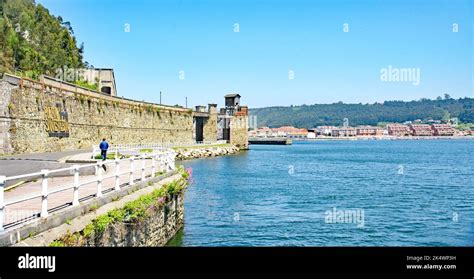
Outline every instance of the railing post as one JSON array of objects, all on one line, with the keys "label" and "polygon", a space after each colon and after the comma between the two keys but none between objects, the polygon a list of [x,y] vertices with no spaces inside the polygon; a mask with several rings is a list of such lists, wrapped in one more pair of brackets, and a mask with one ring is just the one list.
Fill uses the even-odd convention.
[{"label": "railing post", "polygon": [[145,156],[143,155],[141,155],[141,163],[142,161],[141,168],[141,181],[144,181],[145,179]]},{"label": "railing post", "polygon": [[153,154],[151,158],[152,160],[152,171],[151,176],[152,178],[155,177],[156,169],[155,160],[156,154]]},{"label": "railing post", "polygon": [[42,203],[40,217],[44,218],[48,217],[48,177],[49,171],[45,169],[43,169],[42,171],[41,169],[42,177]]},{"label": "railing post", "polygon": [[159,156],[158,154],[159,158],[159,171],[162,172],[164,171],[164,165],[163,154],[160,150]]},{"label": "railing post", "polygon": [[176,156],[174,151],[170,151],[171,167],[172,170],[175,170],[176,168],[175,162],[175,158]]},{"label": "railing post", "polygon": [[74,182],[73,199],[73,206],[75,206],[79,205],[79,165],[74,165]]},{"label": "railing post", "polygon": [[116,167],[115,182],[115,189],[116,191],[120,190],[120,161],[117,157],[115,160]]},{"label": "railing post", "polygon": [[101,197],[102,195],[102,173],[100,169],[102,167],[103,163],[104,162],[99,162],[96,166],[96,172],[98,177],[97,178],[97,192],[96,197]]},{"label": "railing post", "polygon": [[168,161],[169,157],[168,152],[165,152],[164,155],[165,171],[166,173],[169,172],[169,159]]},{"label": "railing post", "polygon": [[5,207],[4,202],[4,191],[6,180],[6,176],[0,176],[0,232],[4,231],[3,223],[4,219],[4,211]]},{"label": "railing post", "polygon": [[133,185],[134,183],[133,175],[134,169],[133,162],[134,164],[134,157],[130,157],[130,176],[129,185]]},{"label": "railing post", "polygon": [[92,146],[92,152],[91,159],[95,159],[96,147],[94,146]]}]

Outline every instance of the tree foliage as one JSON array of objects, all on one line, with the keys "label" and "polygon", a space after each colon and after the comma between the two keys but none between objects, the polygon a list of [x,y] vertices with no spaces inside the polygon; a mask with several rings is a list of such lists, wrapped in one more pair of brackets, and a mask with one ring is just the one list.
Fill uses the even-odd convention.
[{"label": "tree foliage", "polygon": [[394,122],[399,123],[418,119],[425,120],[446,120],[450,117],[458,117],[460,122],[469,123],[474,123],[474,98],[467,98],[453,99],[448,96],[450,98],[437,98],[436,100],[424,99],[417,101],[385,101],[382,105],[381,103],[367,104],[345,104],[341,102],[330,104],[321,104],[281,107],[270,107],[251,109],[249,114],[257,116],[258,126],[265,126],[276,127],[288,125],[299,127],[311,128],[322,125],[333,125],[337,126],[342,125],[343,119],[347,117],[350,121],[350,125],[376,125],[382,122],[390,123]]},{"label": "tree foliage", "polygon": [[84,49],[83,44],[78,48],[76,39],[73,34],[73,30],[69,22],[63,22],[63,19],[50,14],[46,8],[40,4],[36,4],[34,0],[0,0],[0,72],[8,72],[13,73],[17,70],[22,72],[26,75],[34,78],[41,74],[46,74],[54,77],[56,69],[66,66],[69,68],[81,68],[85,66],[83,59],[83,53]]}]

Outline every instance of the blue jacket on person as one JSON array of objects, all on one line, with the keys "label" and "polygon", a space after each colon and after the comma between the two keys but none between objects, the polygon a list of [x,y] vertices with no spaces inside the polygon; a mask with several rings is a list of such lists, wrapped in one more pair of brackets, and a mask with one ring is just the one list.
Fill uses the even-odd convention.
[{"label": "blue jacket on person", "polygon": [[108,145],[107,141],[102,141],[99,146],[101,150],[107,150],[109,147],[109,143]]}]

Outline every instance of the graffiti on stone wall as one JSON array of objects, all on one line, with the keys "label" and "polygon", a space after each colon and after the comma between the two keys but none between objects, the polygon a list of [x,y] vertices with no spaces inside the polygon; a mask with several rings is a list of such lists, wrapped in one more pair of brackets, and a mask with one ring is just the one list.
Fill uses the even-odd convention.
[{"label": "graffiti on stone wall", "polygon": [[60,111],[59,107],[46,107],[45,110],[46,131],[50,137],[58,137],[62,138],[65,137],[69,137],[69,132],[68,115],[66,110],[64,109]]}]

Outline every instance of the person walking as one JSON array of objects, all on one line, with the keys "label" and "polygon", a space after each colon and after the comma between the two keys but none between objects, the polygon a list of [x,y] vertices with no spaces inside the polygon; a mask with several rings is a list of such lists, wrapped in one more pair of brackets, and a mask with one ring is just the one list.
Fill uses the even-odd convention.
[{"label": "person walking", "polygon": [[[99,147],[101,151],[102,161],[105,161],[107,157],[107,151],[109,147],[109,145],[105,138],[103,138],[101,143],[100,143]],[[105,164],[103,164],[104,171],[106,171],[107,170]]]}]

